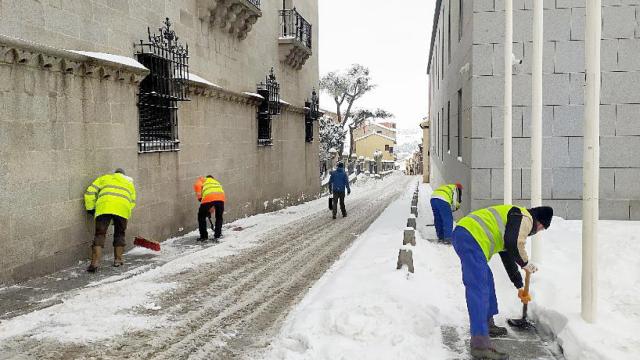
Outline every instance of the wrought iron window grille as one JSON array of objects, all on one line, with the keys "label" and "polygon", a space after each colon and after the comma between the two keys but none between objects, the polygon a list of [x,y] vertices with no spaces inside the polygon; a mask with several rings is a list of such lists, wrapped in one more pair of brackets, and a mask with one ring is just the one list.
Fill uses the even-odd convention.
[{"label": "wrought iron window grille", "polygon": [[256,7],[256,8],[260,9],[261,2],[259,1],[261,0],[249,0],[247,1]]},{"label": "wrought iron window grille", "polygon": [[152,33],[148,27],[148,42],[141,40],[139,44],[135,44],[137,49],[136,54],[138,61],[150,70],[149,74],[140,84],[138,99],[139,121],[139,152],[143,153],[148,152],[173,151],[179,150],[178,123],[178,101],[189,101],[187,90],[187,82],[189,78],[188,64],[189,54],[188,46],[177,43],[179,39],[171,28],[171,22],[167,17],[164,23],[164,27],[158,29],[159,35]]},{"label": "wrought iron window grille", "polygon": [[258,108],[257,121],[258,119],[258,145],[272,145],[272,137],[271,132],[272,128],[271,124],[272,116],[279,115],[281,114],[281,107],[279,91],[281,86],[277,83],[273,68],[272,67],[269,74],[264,81],[257,85],[257,93],[261,95],[264,99]]},{"label": "wrought iron window grille", "polygon": [[292,9],[286,9],[280,10],[281,30],[281,38],[294,38],[309,49],[312,50],[312,25],[298,13],[295,7]]},{"label": "wrought iron window grille", "polygon": [[319,98],[315,89],[315,87],[312,92],[311,100],[305,100],[305,142],[313,142],[313,138],[314,128],[313,122],[318,120],[320,116],[319,103]]}]

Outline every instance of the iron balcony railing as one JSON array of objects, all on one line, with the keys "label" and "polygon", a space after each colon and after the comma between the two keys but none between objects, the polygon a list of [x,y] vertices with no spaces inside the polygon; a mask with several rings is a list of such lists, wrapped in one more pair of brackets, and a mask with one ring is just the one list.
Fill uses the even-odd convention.
[{"label": "iron balcony railing", "polygon": [[248,0],[249,2],[257,8],[260,9],[260,0]]},{"label": "iron balcony railing", "polygon": [[303,44],[310,50],[312,49],[312,25],[298,13],[294,7],[293,9],[288,9],[280,10],[281,26],[281,38],[294,38]]}]

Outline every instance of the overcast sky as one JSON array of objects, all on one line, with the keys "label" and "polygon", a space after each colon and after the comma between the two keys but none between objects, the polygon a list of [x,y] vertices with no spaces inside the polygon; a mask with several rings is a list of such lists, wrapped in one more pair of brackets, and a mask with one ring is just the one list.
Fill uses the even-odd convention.
[{"label": "overcast sky", "polygon": [[[379,86],[354,105],[360,108],[382,108],[393,113],[399,128],[414,128],[427,113],[428,84],[426,71],[435,0],[318,0],[320,9],[320,72],[321,76],[330,71],[344,69],[355,62],[369,67],[374,82]],[[325,95],[322,99],[322,108],[335,111],[335,102]]]}]

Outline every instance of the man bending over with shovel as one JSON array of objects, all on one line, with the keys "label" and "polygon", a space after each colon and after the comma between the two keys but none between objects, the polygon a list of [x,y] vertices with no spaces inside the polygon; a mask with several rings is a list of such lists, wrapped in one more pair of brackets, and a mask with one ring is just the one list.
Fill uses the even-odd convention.
[{"label": "man bending over with shovel", "polygon": [[495,254],[499,254],[510,279],[518,290],[518,296],[525,305],[532,299],[523,286],[522,278],[518,269],[518,265],[528,273],[536,273],[537,267],[529,261],[525,248],[526,238],[549,227],[553,216],[553,208],[545,206],[529,209],[511,205],[498,205],[474,211],[459,221],[453,233],[452,244],[461,261],[463,280],[465,286],[467,306],[471,325],[471,356],[476,359],[509,359],[508,354],[497,351],[490,341],[490,337],[504,336],[507,332],[506,328],[495,325],[493,318],[498,312],[493,275],[487,261]]}]

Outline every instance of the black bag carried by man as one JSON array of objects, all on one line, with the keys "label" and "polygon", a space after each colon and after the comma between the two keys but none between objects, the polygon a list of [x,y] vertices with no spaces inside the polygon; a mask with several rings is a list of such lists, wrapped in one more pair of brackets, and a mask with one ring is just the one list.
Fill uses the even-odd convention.
[{"label": "black bag carried by man", "polygon": [[329,199],[327,200],[329,200],[328,204],[329,210],[333,210],[333,197],[329,197]]}]

